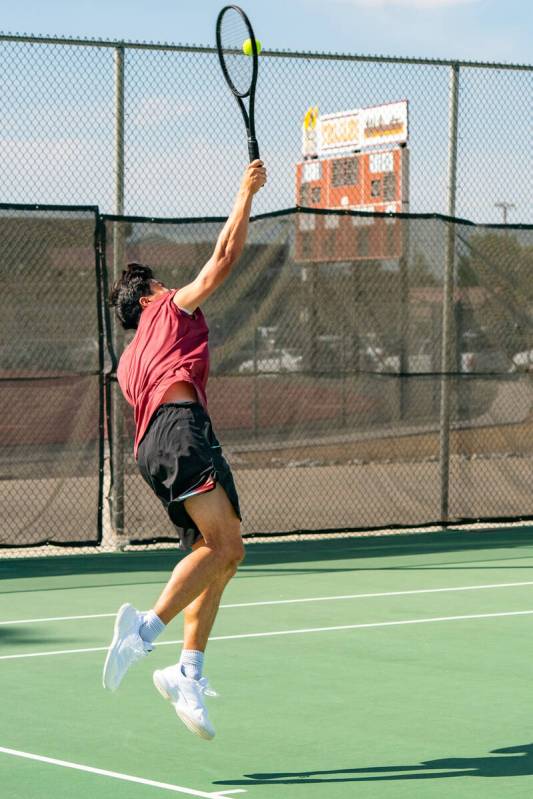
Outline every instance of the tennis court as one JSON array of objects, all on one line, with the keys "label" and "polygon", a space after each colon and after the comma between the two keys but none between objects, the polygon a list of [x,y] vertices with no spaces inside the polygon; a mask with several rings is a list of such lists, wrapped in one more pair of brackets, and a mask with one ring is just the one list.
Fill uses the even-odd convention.
[{"label": "tennis court", "polygon": [[226,591],[207,654],[206,673],[220,697],[209,702],[218,737],[210,744],[191,735],[153,688],[151,672],[177,659],[181,629],[179,621],[170,625],[151,656],[133,669],[115,695],[101,688],[101,670],[117,607],[125,600],[148,609],[177,557],[173,550],[6,560],[1,565],[0,671],[3,694],[0,741],[0,779],[5,799],[161,797],[172,793],[207,797],[234,796],[294,798],[335,797],[527,797],[533,790],[532,678],[533,672],[533,546],[531,526],[514,526],[503,529],[389,535],[248,544],[246,560]]}]

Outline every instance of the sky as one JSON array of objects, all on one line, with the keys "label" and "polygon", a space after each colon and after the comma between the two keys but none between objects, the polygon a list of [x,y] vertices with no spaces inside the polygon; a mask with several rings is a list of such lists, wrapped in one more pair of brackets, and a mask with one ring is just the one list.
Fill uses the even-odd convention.
[{"label": "sky", "polygon": [[[265,49],[281,49],[462,59],[520,63],[532,63],[533,3],[522,0],[374,0],[243,0],[242,5],[248,12]],[[220,0],[199,0],[195,3],[176,0],[26,0],[14,3],[2,0],[1,30],[6,33],[48,34],[212,45],[214,37],[214,20],[222,4]]]}]

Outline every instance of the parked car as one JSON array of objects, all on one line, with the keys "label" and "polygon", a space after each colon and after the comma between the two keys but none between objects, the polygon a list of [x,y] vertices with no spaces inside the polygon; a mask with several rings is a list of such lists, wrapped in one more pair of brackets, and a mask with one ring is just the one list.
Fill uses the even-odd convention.
[{"label": "parked car", "polygon": [[384,345],[379,337],[373,333],[369,333],[363,336],[360,336],[359,341],[358,355],[359,361],[359,366],[363,368],[375,369],[380,372],[380,365],[386,356],[386,351]]},{"label": "parked car", "polygon": [[[407,364],[409,373],[429,373],[439,368],[435,363],[436,356],[435,349],[435,345],[429,338],[420,344],[417,350],[408,354]],[[375,365],[378,372],[400,373],[400,354],[384,355]]]},{"label": "parked car", "polygon": [[[503,350],[498,349],[482,335],[475,332],[466,331],[461,339],[460,368],[461,373],[504,373],[510,370],[510,362],[508,356]],[[439,343],[429,339],[422,341],[418,348],[408,354],[407,367],[409,373],[424,373],[439,372],[441,368],[441,356]],[[394,354],[383,357],[377,364],[377,371],[393,373],[400,373],[400,354]]]},{"label": "parked car", "polygon": [[284,349],[279,349],[267,353],[259,354],[256,359],[249,359],[240,364],[238,368],[239,373],[254,373],[254,371],[268,373],[291,372],[301,371],[303,367],[302,363],[303,359],[303,355],[295,355]]},{"label": "parked car", "polygon": [[461,370],[465,373],[505,373],[510,370],[511,364],[509,357],[504,350],[498,348],[481,332],[467,330],[463,332],[461,340]]},{"label": "parked car", "polygon": [[515,354],[512,358],[512,362],[511,371],[529,372],[533,372],[533,349],[530,350],[522,351]]}]

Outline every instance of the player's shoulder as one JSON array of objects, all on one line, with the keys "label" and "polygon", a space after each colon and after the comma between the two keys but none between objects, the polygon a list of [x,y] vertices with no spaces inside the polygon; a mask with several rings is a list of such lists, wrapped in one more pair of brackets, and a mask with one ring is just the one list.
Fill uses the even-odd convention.
[{"label": "player's shoulder", "polygon": [[[151,302],[147,304],[141,316],[141,321],[143,317],[148,318],[158,314],[162,309],[172,307],[172,306],[177,289],[170,289],[152,300]],[[146,314],[147,310],[149,314]]]},{"label": "player's shoulder", "polygon": [[168,293],[172,295],[169,299],[169,303],[171,301],[176,309],[187,317],[191,318],[195,318],[196,315],[202,311],[199,306],[192,308],[187,307],[182,303],[180,303],[180,299],[178,295],[179,289],[174,289]]}]

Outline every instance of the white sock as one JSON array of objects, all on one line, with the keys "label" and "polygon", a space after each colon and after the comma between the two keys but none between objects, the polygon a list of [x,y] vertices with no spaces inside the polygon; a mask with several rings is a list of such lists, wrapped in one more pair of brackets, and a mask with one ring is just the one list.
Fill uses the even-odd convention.
[{"label": "white sock", "polygon": [[164,631],[166,625],[161,620],[153,610],[150,610],[143,614],[143,622],[139,630],[140,637],[147,643],[153,643],[158,636]]},{"label": "white sock", "polygon": [[197,650],[188,650],[184,649],[181,654],[179,663],[182,673],[187,677],[194,680],[200,680],[202,676],[202,672],[204,659],[204,653]]}]

